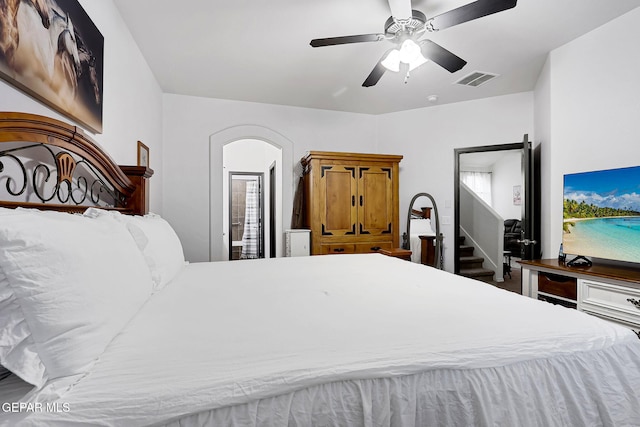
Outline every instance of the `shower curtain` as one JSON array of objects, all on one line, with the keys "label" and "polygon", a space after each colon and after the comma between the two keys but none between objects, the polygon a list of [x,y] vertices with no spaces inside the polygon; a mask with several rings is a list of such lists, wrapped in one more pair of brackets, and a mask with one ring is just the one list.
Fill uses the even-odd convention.
[{"label": "shower curtain", "polygon": [[247,181],[246,186],[246,194],[245,217],[244,231],[242,239],[242,246],[241,259],[252,259],[259,258],[259,226],[259,189],[257,181]]}]

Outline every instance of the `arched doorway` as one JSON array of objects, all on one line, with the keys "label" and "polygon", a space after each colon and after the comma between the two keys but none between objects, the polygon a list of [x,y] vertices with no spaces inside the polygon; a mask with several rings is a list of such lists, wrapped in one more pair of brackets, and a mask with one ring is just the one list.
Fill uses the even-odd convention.
[{"label": "arched doorway", "polygon": [[[261,164],[266,162],[264,153],[277,151],[280,155],[261,169],[268,178],[275,174],[274,179],[267,179],[262,182],[275,182],[269,194],[275,195],[272,202],[268,195],[264,197],[265,203],[275,203],[272,209],[267,209],[268,215],[275,215],[275,221],[270,221],[273,227],[267,227],[268,233],[265,241],[269,245],[275,245],[275,249],[270,247],[264,252],[268,255],[283,256],[283,231],[289,224],[292,207],[293,185],[293,143],[282,135],[268,128],[252,125],[242,125],[225,129],[210,136],[210,214],[209,241],[211,261],[228,260],[230,248],[229,229],[229,174],[231,166],[238,173],[246,166],[237,166],[244,161],[248,168],[254,168],[249,163],[260,160]],[[233,147],[237,141],[246,141],[235,147],[241,146],[250,140],[254,147],[263,147],[259,150],[250,150],[246,156],[233,166],[229,165],[225,168],[225,147]],[[246,148],[237,151],[246,153]]]}]

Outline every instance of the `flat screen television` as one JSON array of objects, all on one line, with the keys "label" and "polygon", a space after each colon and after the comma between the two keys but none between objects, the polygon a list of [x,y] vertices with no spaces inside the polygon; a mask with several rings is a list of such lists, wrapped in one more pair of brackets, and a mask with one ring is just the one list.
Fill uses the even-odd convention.
[{"label": "flat screen television", "polygon": [[564,175],[563,202],[563,252],[570,255],[636,263],[640,263],[640,166],[578,173]]}]

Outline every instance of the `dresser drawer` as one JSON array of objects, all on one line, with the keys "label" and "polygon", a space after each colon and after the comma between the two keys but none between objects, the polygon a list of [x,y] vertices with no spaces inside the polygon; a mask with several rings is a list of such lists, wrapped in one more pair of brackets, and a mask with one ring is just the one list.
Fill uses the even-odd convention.
[{"label": "dresser drawer", "polygon": [[373,253],[377,252],[381,249],[392,249],[392,242],[387,241],[385,242],[381,242],[361,243],[355,244],[355,253]]},{"label": "dresser drawer", "polygon": [[538,272],[538,292],[541,292],[569,299],[575,301],[577,300],[577,279],[572,277],[565,276],[543,272]]},{"label": "dresser drawer", "polygon": [[580,309],[586,312],[592,313],[635,325],[640,325],[640,309],[632,302],[637,300],[640,305],[640,289],[633,288],[615,284],[603,283],[584,279],[580,281],[581,293]]},{"label": "dresser drawer", "polygon": [[332,254],[350,254],[355,253],[355,245],[348,243],[336,243],[332,244],[321,244],[321,252],[323,255]]}]

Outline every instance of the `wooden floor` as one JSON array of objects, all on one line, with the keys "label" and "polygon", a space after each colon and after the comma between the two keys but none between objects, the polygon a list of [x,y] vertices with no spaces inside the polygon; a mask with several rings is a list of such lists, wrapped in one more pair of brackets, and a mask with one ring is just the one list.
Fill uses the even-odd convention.
[{"label": "wooden floor", "polygon": [[475,278],[476,280],[480,280],[487,283],[491,284],[499,288],[503,289],[520,294],[522,294],[521,285],[521,272],[519,264],[512,267],[511,278],[509,275],[505,275],[503,282],[498,282],[489,278]]},{"label": "wooden floor", "polygon": [[520,294],[522,293],[521,286],[521,271],[519,266],[512,266],[511,278],[509,278],[509,275],[505,275],[504,282],[488,281],[488,282],[500,288]]},{"label": "wooden floor", "polygon": [[494,278],[488,278],[484,281],[502,289],[503,289],[520,294],[522,293],[521,286],[521,274],[520,265],[515,258],[511,258],[511,278],[508,274],[504,275],[504,282],[498,282],[492,279]]}]

